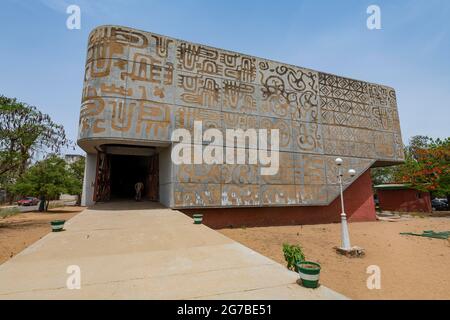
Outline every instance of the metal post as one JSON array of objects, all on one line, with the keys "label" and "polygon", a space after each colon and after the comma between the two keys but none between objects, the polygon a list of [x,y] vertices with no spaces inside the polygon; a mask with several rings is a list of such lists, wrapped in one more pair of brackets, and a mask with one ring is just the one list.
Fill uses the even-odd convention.
[{"label": "metal post", "polygon": [[351,248],[349,234],[347,222],[347,219],[344,206],[343,189],[342,180],[342,176],[343,176],[341,167],[339,164],[338,169],[338,176],[340,188],[341,206],[342,213],[341,214],[341,248],[345,250],[350,250]]}]

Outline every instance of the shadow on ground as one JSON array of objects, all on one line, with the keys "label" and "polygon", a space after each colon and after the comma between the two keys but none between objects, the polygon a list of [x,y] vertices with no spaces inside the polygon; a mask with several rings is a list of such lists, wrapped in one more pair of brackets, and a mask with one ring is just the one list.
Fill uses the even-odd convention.
[{"label": "shadow on ground", "polygon": [[87,208],[93,210],[106,211],[110,211],[133,210],[143,210],[162,209],[167,208],[158,202],[151,201],[145,200],[141,201],[129,200],[123,201],[125,200],[111,200],[107,202],[99,202],[92,206]]}]

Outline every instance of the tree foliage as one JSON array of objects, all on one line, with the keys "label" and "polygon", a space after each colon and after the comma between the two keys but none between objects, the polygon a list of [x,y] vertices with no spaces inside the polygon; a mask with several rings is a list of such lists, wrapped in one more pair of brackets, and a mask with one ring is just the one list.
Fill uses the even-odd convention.
[{"label": "tree foliage", "polygon": [[291,270],[296,270],[294,271],[298,272],[297,264],[305,260],[305,255],[304,255],[302,247],[298,245],[292,245],[285,243],[283,245],[283,252],[285,259],[287,263],[287,268]]},{"label": "tree foliage", "polygon": [[446,196],[450,194],[450,137],[444,140],[436,139],[438,140],[429,139],[427,145],[415,148],[406,152],[406,160],[404,165],[399,167],[396,173],[396,181],[410,183],[412,187],[418,190],[432,192],[439,196]]},{"label": "tree foliage", "polygon": [[0,176],[5,177],[6,175],[13,176],[20,176],[24,173],[27,166],[36,152],[44,152],[59,153],[62,147],[69,146],[70,142],[66,137],[64,127],[52,121],[49,115],[43,113],[33,106],[18,101],[14,98],[9,98],[2,95],[0,97]]},{"label": "tree foliage", "polygon": [[377,185],[391,183],[395,180],[394,175],[395,177],[395,167],[378,167],[376,168],[372,168],[371,170],[372,184]]},{"label": "tree foliage", "polygon": [[450,138],[442,139],[434,139],[424,136],[415,136],[411,138],[409,145],[405,146],[404,150],[405,154],[405,163],[397,166],[385,168],[377,168],[372,170],[372,179],[375,184],[388,183],[406,183],[418,190],[431,192],[437,196],[445,196],[449,197],[450,193]]},{"label": "tree foliage", "polygon": [[68,190],[70,194],[79,196],[78,197],[77,202],[77,204],[80,204],[80,198],[82,193],[82,189],[84,176],[85,163],[85,159],[83,156],[82,158],[74,162],[70,165],[68,169],[68,173],[72,178],[72,184]]},{"label": "tree foliage", "polygon": [[14,192],[23,196],[35,196],[40,198],[45,204],[44,210],[47,210],[49,201],[59,198],[60,194],[65,193],[70,193],[74,191],[81,193],[79,179],[72,167],[67,164],[65,160],[53,154],[47,158],[32,165],[22,176],[13,187]]}]

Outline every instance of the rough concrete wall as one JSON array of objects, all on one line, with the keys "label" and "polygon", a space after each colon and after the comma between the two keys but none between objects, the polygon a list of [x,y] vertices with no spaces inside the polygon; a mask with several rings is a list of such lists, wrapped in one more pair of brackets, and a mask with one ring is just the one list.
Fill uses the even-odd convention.
[{"label": "rough concrete wall", "polygon": [[97,156],[96,154],[86,153],[85,166],[83,185],[83,189],[81,201],[81,206],[89,206],[94,204],[93,198],[96,174],[96,170]]},{"label": "rough concrete wall", "polygon": [[[190,216],[196,213],[204,213],[203,223],[212,228],[219,229],[223,228],[256,227],[271,226],[313,224],[336,223],[340,222],[340,216],[341,210],[339,197],[327,206],[316,206],[274,207],[246,208],[195,209],[181,209],[181,211]],[[346,211],[349,222],[376,221],[376,216],[370,174],[368,171],[356,180],[344,193]]]},{"label": "rough concrete wall", "polygon": [[377,190],[380,206],[384,210],[396,211],[405,212],[432,212],[430,193],[426,192],[421,192],[414,190],[408,189],[403,190]]},{"label": "rough concrete wall", "polygon": [[170,153],[172,149],[168,148],[160,149],[159,156],[159,179],[160,193],[159,191],[160,202],[167,207],[173,207],[173,177],[171,157]]},{"label": "rough concrete wall", "polygon": [[[395,93],[391,88],[345,78],[242,54],[209,47],[123,27],[103,26],[93,30],[89,39],[85,79],[79,129],[79,145],[87,150],[94,145],[114,140],[122,143],[154,145],[158,143],[170,143],[171,131],[179,127],[192,130],[195,119],[203,121],[203,129],[216,128],[224,134],[227,128],[280,129],[281,168],[276,176],[261,176],[259,165],[187,165],[173,166],[173,207],[187,207],[327,205],[338,196],[334,159],[338,156],[344,157],[345,169],[352,167],[360,174],[377,160],[392,162],[402,161],[403,156]],[[345,175],[345,182],[348,186],[353,180]]]}]

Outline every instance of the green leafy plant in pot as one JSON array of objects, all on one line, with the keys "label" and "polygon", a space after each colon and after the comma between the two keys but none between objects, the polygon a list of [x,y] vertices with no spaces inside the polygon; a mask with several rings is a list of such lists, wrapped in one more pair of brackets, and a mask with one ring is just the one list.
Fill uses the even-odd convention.
[{"label": "green leafy plant in pot", "polygon": [[298,272],[303,286],[309,288],[317,288],[319,283],[319,279],[320,273],[321,268],[319,264],[312,262],[305,261],[305,256],[302,249],[299,245],[295,245],[283,244],[283,251],[285,259],[287,263],[287,268],[291,270]]},{"label": "green leafy plant in pot", "polygon": [[283,251],[285,259],[287,263],[287,268],[291,270],[296,270],[294,271],[298,272],[297,265],[297,263],[305,260],[305,257],[301,247],[298,245],[294,245],[286,244],[287,243],[283,244]]}]

